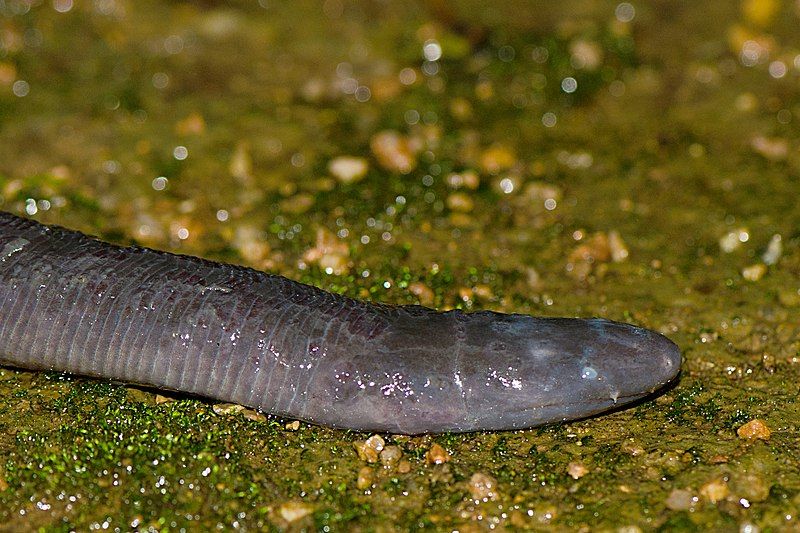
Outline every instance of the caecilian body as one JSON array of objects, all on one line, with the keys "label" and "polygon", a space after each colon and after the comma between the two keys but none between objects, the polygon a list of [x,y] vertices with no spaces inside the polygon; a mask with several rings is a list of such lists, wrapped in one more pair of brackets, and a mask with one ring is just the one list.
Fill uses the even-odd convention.
[{"label": "caecilian body", "polygon": [[490,312],[437,311],[417,306],[387,306],[358,301],[251,269],[137,247],[118,247],[78,233],[0,212],[0,363],[30,369],[49,369],[176,390],[258,408],[267,412],[335,427],[409,434],[513,429],[588,416],[642,398],[677,376],[681,359],[679,349],[665,337],[647,329],[601,319],[545,318]]}]

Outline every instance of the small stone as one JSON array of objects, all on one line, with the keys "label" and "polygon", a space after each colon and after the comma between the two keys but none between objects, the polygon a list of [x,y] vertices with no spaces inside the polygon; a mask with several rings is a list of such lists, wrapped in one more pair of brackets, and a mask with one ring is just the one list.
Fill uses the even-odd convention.
[{"label": "small stone", "polygon": [[486,149],[482,154],[480,160],[481,166],[486,173],[491,174],[497,174],[512,167],[516,162],[516,155],[510,148],[499,145],[495,145]]},{"label": "small stone", "polygon": [[380,453],[380,460],[383,466],[387,468],[391,468],[398,464],[402,456],[402,451],[399,446],[393,445],[387,445]]},{"label": "small stone", "polygon": [[684,511],[689,510],[696,506],[699,500],[699,497],[693,495],[690,491],[681,489],[673,489],[665,501],[665,505],[668,509],[676,511]]},{"label": "small stone", "polygon": [[405,474],[410,472],[411,468],[411,464],[408,460],[404,459],[401,459],[398,463],[397,469],[398,473]]},{"label": "small stone", "polygon": [[450,188],[458,189],[463,187],[469,189],[474,190],[478,188],[480,181],[478,174],[473,171],[469,170],[461,173],[451,173],[446,176],[445,181]]},{"label": "small stone", "polygon": [[267,417],[263,414],[253,409],[246,408],[242,410],[242,414],[246,419],[257,422],[265,422]]},{"label": "small stone", "polygon": [[726,482],[720,479],[716,479],[709,482],[702,486],[699,491],[700,495],[708,501],[713,504],[723,500],[728,496],[729,490]]},{"label": "small stone", "polygon": [[316,245],[305,252],[303,259],[309,263],[316,263],[325,271],[336,275],[340,275],[346,272],[350,266],[349,257],[349,249],[346,243],[340,240],[331,232],[323,228],[317,229]]},{"label": "small stone", "polygon": [[7,86],[11,86],[17,78],[17,74],[16,67],[12,63],[8,62],[0,62],[0,85]]},{"label": "small stone", "polygon": [[183,136],[190,135],[202,135],[205,131],[205,127],[206,125],[203,116],[197,112],[192,112],[187,116],[176,124],[175,129],[176,133]]},{"label": "small stone", "polygon": [[597,42],[579,39],[572,42],[569,48],[571,56],[571,63],[580,69],[584,69],[592,71],[597,69],[603,61],[603,48]]},{"label": "small stone", "polygon": [[781,257],[783,249],[782,242],[782,238],[780,234],[776,234],[772,236],[766,250],[762,256],[762,259],[767,266],[776,264]]},{"label": "small stone", "polygon": [[431,289],[421,282],[413,282],[408,285],[408,290],[418,298],[420,305],[427,306],[433,305],[435,296],[433,291]]},{"label": "small stone", "polygon": [[155,397],[155,402],[156,404],[160,404],[169,403],[175,401],[174,398],[161,395],[162,394],[156,394]]},{"label": "small stone", "polygon": [[471,212],[474,207],[474,203],[470,196],[461,192],[457,192],[449,195],[446,200],[447,207],[453,211],[465,213]]},{"label": "small stone", "polygon": [[478,472],[472,475],[468,483],[469,491],[473,500],[486,502],[487,501],[496,499],[498,495],[497,490],[497,482],[495,478],[485,473]]},{"label": "small stone", "polygon": [[544,284],[542,279],[539,273],[535,268],[531,267],[526,267],[525,274],[526,272],[526,279],[528,287],[534,291],[539,292],[544,288]]},{"label": "small stone", "polygon": [[370,145],[372,151],[379,164],[387,170],[404,174],[410,173],[417,166],[416,155],[419,150],[420,146],[409,138],[391,130],[387,130],[378,133],[371,138]]},{"label": "small stone", "polygon": [[771,434],[771,431],[763,420],[758,419],[754,419],[737,428],[737,433],[740,438],[752,440],[757,439],[768,440]]},{"label": "small stone", "polygon": [[328,171],[338,180],[342,183],[347,184],[353,183],[359,181],[364,178],[367,173],[369,168],[369,164],[367,160],[361,157],[347,156],[340,156],[331,160],[328,165]]},{"label": "small stone", "polygon": [[356,486],[361,490],[365,490],[371,487],[373,482],[374,474],[373,470],[367,466],[363,466],[359,471]]},{"label": "small stone", "polygon": [[425,454],[426,462],[429,464],[433,464],[437,465],[447,463],[450,459],[450,454],[440,445],[435,442]]},{"label": "small stone", "polygon": [[766,28],[774,19],[777,14],[780,13],[781,3],[779,0],[745,0],[741,2],[741,11],[747,21],[761,28]]},{"label": "small stone", "polygon": [[382,437],[378,435],[374,435],[363,441],[355,441],[353,445],[360,460],[370,463],[374,463],[378,462],[380,452],[385,448],[385,443]]},{"label": "small stone", "polygon": [[586,475],[590,471],[582,463],[578,462],[570,462],[567,468],[567,472],[573,479],[577,480]]},{"label": "small stone", "polygon": [[611,254],[611,258],[613,262],[621,262],[626,260],[629,256],[629,252],[620,234],[615,230],[613,230],[608,233],[608,243]]},{"label": "small stone", "polygon": [[228,403],[220,403],[212,406],[212,410],[219,415],[230,415],[239,413],[245,409],[243,405]]},{"label": "small stone", "polygon": [[259,229],[251,225],[244,224],[236,228],[235,231],[232,244],[242,258],[247,262],[253,264],[257,264],[265,260],[270,252],[270,248]]},{"label": "small stone", "polygon": [[281,201],[279,205],[281,210],[286,213],[298,215],[306,212],[315,204],[315,196],[309,193],[299,193]]},{"label": "small stone", "polygon": [[781,138],[770,138],[762,136],[756,136],[751,141],[751,146],[754,151],[770,161],[780,161],[787,158],[789,150],[789,144],[787,139]]},{"label": "small stone", "polygon": [[279,511],[280,516],[287,522],[292,523],[297,521],[313,512],[313,507],[307,503],[301,502],[286,502],[280,506]]},{"label": "small stone", "polygon": [[475,296],[481,299],[485,300],[489,300],[494,298],[494,294],[490,286],[483,284],[476,284],[473,288],[473,292]]},{"label": "small stone", "polygon": [[252,161],[249,150],[249,146],[245,141],[241,141],[237,145],[229,163],[228,169],[231,175],[242,183],[249,183],[253,180],[252,171]]},{"label": "small stone", "polygon": [[769,496],[771,486],[770,481],[759,475],[753,474],[738,474],[733,480],[734,493],[738,496],[742,496],[751,502],[764,502]]},{"label": "small stone", "polygon": [[789,307],[796,307],[800,306],[800,291],[792,287],[780,287],[777,292],[779,302],[784,306]]},{"label": "small stone", "polygon": [[372,448],[379,453],[385,448],[385,442],[383,438],[379,435],[376,434],[369,437],[366,441],[366,445]]},{"label": "small stone", "polygon": [[745,267],[742,271],[742,275],[746,280],[754,282],[759,280],[766,274],[767,270],[767,266],[762,263],[758,263]]},{"label": "small stone", "polygon": [[749,241],[749,231],[745,228],[740,228],[730,231],[720,238],[719,245],[721,250],[726,253],[730,253],[737,249],[745,242]]},{"label": "small stone", "polygon": [[628,440],[621,445],[622,451],[634,457],[640,456],[645,454],[645,449],[641,445],[636,442],[632,440]]},{"label": "small stone", "polygon": [[529,208],[534,207],[536,212],[540,212],[544,210],[554,210],[563,195],[561,189],[548,183],[535,181],[526,185],[517,205],[520,207],[525,207]]},{"label": "small stone", "polygon": [[568,275],[578,280],[582,280],[588,276],[597,267],[599,263],[607,263],[611,258],[611,251],[608,236],[604,233],[600,232],[593,235],[584,242],[575,247],[568,256],[566,268]]},{"label": "small stone", "polygon": [[298,431],[301,425],[300,421],[295,420],[295,421],[290,422],[285,424],[285,430],[290,431]]},{"label": "small stone", "polygon": [[456,97],[450,101],[450,111],[453,116],[459,120],[465,121],[471,118],[473,114],[472,104],[466,98]]}]

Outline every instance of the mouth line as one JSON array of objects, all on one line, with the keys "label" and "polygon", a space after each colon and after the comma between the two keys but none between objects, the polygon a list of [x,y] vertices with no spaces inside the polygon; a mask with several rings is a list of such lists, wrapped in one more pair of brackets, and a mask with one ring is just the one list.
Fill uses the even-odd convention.
[{"label": "mouth line", "polygon": [[620,394],[615,400],[610,396],[592,400],[572,402],[555,401],[534,406],[511,411],[514,413],[523,413],[531,409],[538,410],[550,408],[566,408],[570,409],[578,407],[587,408],[588,413],[579,418],[586,418],[605,410],[612,409],[616,406],[623,406],[651,396],[651,395],[677,381],[679,374],[669,379],[659,383],[649,389],[634,393]]}]

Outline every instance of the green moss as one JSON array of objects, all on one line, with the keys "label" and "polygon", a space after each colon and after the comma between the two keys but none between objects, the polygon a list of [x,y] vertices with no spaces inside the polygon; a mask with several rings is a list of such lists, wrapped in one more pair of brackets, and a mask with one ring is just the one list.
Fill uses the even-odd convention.
[{"label": "green moss", "polygon": [[[427,286],[437,308],[487,309],[555,316],[604,316],[662,330],[678,343],[686,358],[680,383],[657,398],[607,416],[518,432],[387,438],[410,464],[409,472],[359,462],[351,444],[370,435],[308,426],[290,432],[282,419],[216,415],[207,400],[183,397],[156,405],[153,391],[56,374],[0,370],[0,522],[13,530],[68,531],[107,528],[171,531],[223,528],[373,530],[393,524],[400,529],[459,529],[477,524],[512,529],[735,530],[746,522],[774,531],[797,527],[800,458],[790,428],[797,427],[797,272],[800,265],[795,102],[799,93],[792,67],[782,79],[770,76],[768,63],[793,57],[794,16],[789,5],[758,33],[771,45],[770,60],[746,68],[726,37],[752,25],[733,2],[676,6],[669,17],[638,3],[632,23],[619,22],[614,5],[498,3],[488,10],[458,1],[432,7],[390,3],[317,6],[270,2],[142,3],[78,3],[62,14],[49,3],[0,3],[0,207],[109,238],[265,268],[341,294],[393,304],[419,303],[411,287]],[[595,232],[620,233],[630,256],[623,262],[595,260],[584,278],[566,270],[575,250]],[[420,144],[415,168],[406,175],[381,166],[370,145],[375,133],[390,128]],[[339,236],[349,270],[334,275],[304,258],[322,228]],[[730,480],[729,498],[713,504],[701,496],[692,512],[669,510],[666,499],[674,489],[696,493],[716,479]],[[347,185],[328,179],[329,159],[343,154],[363,157],[370,165],[363,180]],[[774,233],[782,235],[783,255],[758,282],[742,279],[742,269],[757,262]],[[767,442],[739,440],[735,429],[758,416],[773,430]],[[478,471],[497,480],[495,499],[474,503],[470,483]],[[422,46],[431,38],[444,50],[436,74],[423,72]],[[245,227],[271,250],[262,258],[247,253],[236,230]],[[720,237],[742,227],[749,237],[730,253],[720,251]],[[290,526],[281,512],[289,502],[306,502],[310,513]],[[510,164],[493,170],[484,150],[495,145],[511,154]],[[434,442],[451,453],[445,465],[427,465],[424,455]],[[558,189],[557,207],[550,212],[534,191],[543,184]],[[450,172],[476,172],[478,188],[452,187]],[[371,90],[366,103],[340,89],[352,81]],[[474,205],[462,213],[447,202],[458,191]],[[372,471],[373,487],[359,490],[356,479],[365,465]],[[404,67],[416,73],[410,86],[397,81]],[[16,80],[30,85],[25,97],[12,92]],[[572,462],[588,470],[576,479],[567,472]],[[566,94],[561,83],[575,77],[578,91]],[[189,158],[175,159],[174,147],[187,146]],[[164,191],[152,188],[157,176],[169,178]],[[516,185],[508,195],[498,185],[504,177]]]}]

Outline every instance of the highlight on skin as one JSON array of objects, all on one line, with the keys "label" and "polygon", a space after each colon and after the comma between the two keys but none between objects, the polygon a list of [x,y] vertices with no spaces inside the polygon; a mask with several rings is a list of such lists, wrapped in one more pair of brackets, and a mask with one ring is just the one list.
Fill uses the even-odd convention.
[{"label": "highlight on skin", "polygon": [[70,230],[47,226],[7,213],[0,213],[0,363],[23,368],[56,370],[186,392],[258,408],[266,412],[334,427],[408,434],[516,429],[588,416],[641,399],[673,379],[679,373],[681,357],[677,346],[660,334],[635,326],[601,319],[545,318],[490,312],[437,311],[417,306],[388,306],[353,300],[284,278],[241,267],[137,247],[119,247]]}]

